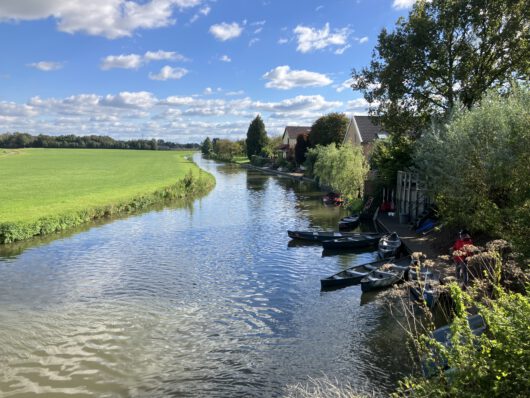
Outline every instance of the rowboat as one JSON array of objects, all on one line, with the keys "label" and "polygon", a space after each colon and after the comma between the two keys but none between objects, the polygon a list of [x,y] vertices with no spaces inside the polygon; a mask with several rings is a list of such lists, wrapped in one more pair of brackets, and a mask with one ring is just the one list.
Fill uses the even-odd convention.
[{"label": "rowboat", "polygon": [[373,262],[354,266],[323,279],[321,279],[321,289],[334,289],[348,286],[352,285],[357,284],[369,273],[373,270],[384,264],[389,261],[385,260],[379,260]]},{"label": "rowboat", "polygon": [[345,230],[352,229],[356,228],[359,224],[360,223],[360,219],[359,215],[354,215],[346,217],[345,217],[340,220],[338,224],[340,230]]},{"label": "rowboat", "polygon": [[334,239],[348,237],[356,237],[361,235],[366,236],[372,236],[377,237],[378,240],[382,235],[378,233],[369,233],[347,232],[323,231],[292,231],[288,230],[287,232],[289,237],[293,239],[304,240],[308,241],[321,242]]},{"label": "rowboat", "polygon": [[438,300],[439,294],[437,289],[438,281],[428,278],[424,282],[420,284],[419,282],[414,285],[409,287],[410,294],[413,299],[417,301],[424,301],[428,308],[433,309],[436,304]]},{"label": "rowboat", "polygon": [[372,271],[365,277],[361,281],[361,288],[363,292],[376,290],[388,287],[402,280],[403,280],[405,272],[407,268],[407,262],[410,263],[410,257],[406,257],[397,261],[387,262],[389,267],[384,266],[384,270],[380,268]]},{"label": "rowboat", "polygon": [[393,232],[393,233],[384,236],[379,240],[378,249],[380,257],[383,258],[393,257],[397,255],[402,243],[397,233]]},{"label": "rowboat", "polygon": [[339,238],[328,240],[323,241],[322,245],[325,250],[346,250],[362,248],[378,245],[377,244],[380,238],[378,235],[368,234],[360,234],[355,236]]}]

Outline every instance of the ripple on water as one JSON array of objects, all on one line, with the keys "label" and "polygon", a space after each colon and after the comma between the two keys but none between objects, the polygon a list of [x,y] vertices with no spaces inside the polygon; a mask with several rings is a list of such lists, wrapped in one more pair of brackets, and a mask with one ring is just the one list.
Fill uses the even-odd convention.
[{"label": "ripple on water", "polygon": [[217,186],[207,197],[197,200],[192,208],[165,209],[118,220],[29,250],[0,264],[0,396],[40,395],[45,396],[219,396],[280,396],[287,384],[307,381],[308,376],[319,377],[324,373],[378,389],[391,387],[403,366],[406,354],[401,333],[378,298],[361,307],[361,291],[357,286],[325,294],[320,292],[320,278],[352,265],[373,260],[374,253],[343,254],[323,258],[320,245],[289,247],[286,229],[333,228],[342,214],[340,209],[322,207],[319,193],[306,185],[204,161],[201,165],[216,175]]}]

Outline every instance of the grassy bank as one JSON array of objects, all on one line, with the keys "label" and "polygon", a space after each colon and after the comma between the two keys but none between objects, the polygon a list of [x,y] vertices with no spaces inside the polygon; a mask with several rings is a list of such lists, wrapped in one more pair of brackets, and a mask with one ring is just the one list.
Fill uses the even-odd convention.
[{"label": "grassy bank", "polygon": [[204,194],[215,185],[214,177],[203,172],[188,158],[192,152],[186,151],[149,151],[61,149],[25,149],[21,150],[0,150],[0,243],[7,243],[71,228],[93,219],[136,210],[168,199],[190,197]]}]

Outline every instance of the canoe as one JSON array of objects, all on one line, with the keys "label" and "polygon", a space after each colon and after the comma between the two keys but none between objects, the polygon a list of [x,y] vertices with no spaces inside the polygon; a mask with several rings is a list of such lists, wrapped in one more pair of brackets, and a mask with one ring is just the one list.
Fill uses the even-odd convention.
[{"label": "canoe", "polygon": [[362,248],[378,245],[377,244],[380,238],[378,235],[368,234],[360,234],[357,236],[346,237],[328,240],[323,241],[322,244],[324,250],[346,250]]},{"label": "canoe", "polygon": [[[422,371],[425,377],[429,378],[437,374],[437,368],[449,369],[449,367],[446,359],[437,355],[422,358],[421,365]],[[487,326],[482,316],[478,314],[474,315],[471,315],[467,317],[468,324],[471,331],[475,336],[479,336],[486,331]],[[451,347],[451,325],[446,325],[433,331],[431,336],[438,342],[447,347]],[[432,354],[438,352],[432,347]]]},{"label": "canoe", "polygon": [[357,284],[369,273],[373,270],[383,265],[389,261],[387,260],[380,260],[364,264],[356,265],[326,278],[321,279],[321,290],[330,289],[334,289],[348,286],[352,285]]},{"label": "canoe", "polygon": [[345,230],[352,229],[356,228],[359,224],[360,223],[360,219],[359,215],[353,215],[351,216],[345,217],[340,220],[338,224],[339,226],[339,230]]},{"label": "canoe", "polygon": [[411,296],[413,300],[418,301],[424,301],[428,308],[433,309],[436,304],[438,300],[439,294],[436,288],[438,281],[431,279],[427,278],[423,284],[418,283],[409,287],[409,291]]},{"label": "canoe", "polygon": [[405,258],[400,260],[389,262],[395,266],[385,270],[377,269],[372,271],[365,277],[361,281],[361,290],[364,292],[376,290],[388,287],[402,280],[403,280],[406,268],[405,261],[411,262],[409,258]]},{"label": "canoe", "polygon": [[378,249],[379,254],[381,258],[395,257],[400,249],[402,244],[401,240],[397,234],[395,232],[384,236],[379,240]]},{"label": "canoe", "polygon": [[366,236],[377,236],[378,240],[382,235],[378,233],[369,233],[347,232],[323,231],[292,231],[288,230],[287,232],[289,237],[293,239],[321,242],[338,238],[351,237],[356,237],[361,235]]}]

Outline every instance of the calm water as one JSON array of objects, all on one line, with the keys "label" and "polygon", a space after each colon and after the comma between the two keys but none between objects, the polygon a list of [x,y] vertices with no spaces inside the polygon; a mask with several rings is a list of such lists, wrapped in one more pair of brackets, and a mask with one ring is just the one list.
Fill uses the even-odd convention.
[{"label": "calm water", "polygon": [[157,210],[91,227],[47,242],[32,242],[29,247],[5,248],[0,253],[0,396],[97,397],[249,397],[282,396],[286,386],[326,375],[386,392],[406,370],[408,360],[402,331],[378,296],[362,296],[359,286],[321,294],[319,279],[353,264],[373,260],[375,252],[322,257],[320,246],[288,246],[287,229],[333,228],[341,215],[340,209],[322,207],[319,194],[313,186],[196,158],[201,166],[216,175],[217,186],[209,195],[186,207]]}]

